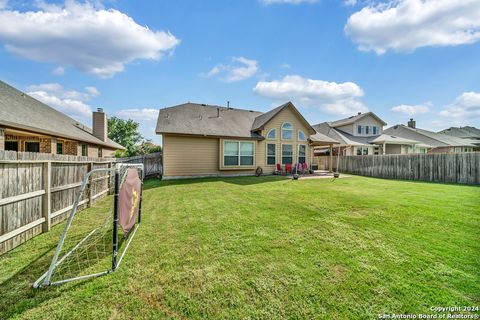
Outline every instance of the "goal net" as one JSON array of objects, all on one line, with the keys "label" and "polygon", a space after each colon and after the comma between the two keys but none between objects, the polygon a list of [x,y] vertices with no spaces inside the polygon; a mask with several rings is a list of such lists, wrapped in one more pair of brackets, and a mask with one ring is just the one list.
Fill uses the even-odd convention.
[{"label": "goal net", "polygon": [[[120,267],[121,262],[139,226],[141,218],[141,202],[143,178],[143,164],[117,164],[115,168],[94,169],[86,174],[74,201],[73,208],[69,214],[62,234],[49,267],[33,286],[39,288],[100,276],[113,272]],[[111,177],[112,185],[105,185],[106,190],[113,191],[114,196],[96,200],[92,200],[92,195],[99,191],[96,181],[105,181],[107,176]],[[91,204],[89,208],[85,208],[87,203]]]}]

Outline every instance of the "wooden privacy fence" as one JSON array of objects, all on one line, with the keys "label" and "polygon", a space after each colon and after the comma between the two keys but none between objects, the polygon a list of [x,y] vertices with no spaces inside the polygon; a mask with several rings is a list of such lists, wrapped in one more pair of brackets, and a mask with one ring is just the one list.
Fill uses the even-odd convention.
[{"label": "wooden privacy fence", "polygon": [[[422,181],[467,184],[480,184],[480,153],[474,151],[473,153],[443,154],[416,154],[394,155],[346,156],[340,156],[338,163],[338,172],[355,174],[365,176],[395,179],[415,180]],[[329,163],[328,156],[314,157],[314,163],[319,164],[319,170]],[[337,157],[333,156],[333,168],[336,170],[337,162]]]},{"label": "wooden privacy fence", "polygon": [[[110,168],[116,160],[86,157],[4,151],[0,151],[0,254],[10,250],[40,233],[49,231],[51,226],[59,223],[66,218],[72,208],[75,197],[85,174],[89,171],[96,168]],[[80,208],[87,207],[110,192],[113,180],[110,174],[101,172],[91,176],[87,190],[80,203]]]},{"label": "wooden privacy fence", "polygon": [[144,163],[144,168],[145,176],[161,176],[163,173],[162,152],[153,153],[125,158],[121,158],[117,159],[117,162],[128,163]]}]

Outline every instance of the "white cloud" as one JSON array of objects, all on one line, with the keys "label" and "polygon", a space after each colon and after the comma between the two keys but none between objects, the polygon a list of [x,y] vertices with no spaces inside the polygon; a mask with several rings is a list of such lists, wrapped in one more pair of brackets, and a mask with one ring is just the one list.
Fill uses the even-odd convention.
[{"label": "white cloud", "polygon": [[315,3],[319,1],[320,0],[260,0],[260,2],[266,5],[273,4],[293,4],[310,3]]},{"label": "white cloud", "polygon": [[359,49],[363,51],[373,51],[378,54],[382,54],[389,50],[411,52],[417,48],[431,46],[451,46],[474,43],[480,40],[480,0],[397,0],[393,1],[371,4],[350,16],[345,27],[345,32],[357,44]]},{"label": "white cloud", "polygon": [[258,82],[253,91],[261,96],[271,98],[277,101],[292,101],[307,106],[318,106],[323,112],[331,114],[350,115],[355,113],[368,111],[367,107],[357,99],[363,96],[363,90],[356,84],[352,82],[348,82],[340,83],[309,79],[296,75],[289,75],[279,80],[274,80],[269,82],[265,81]]},{"label": "white cloud", "polygon": [[137,59],[145,59],[158,60],[165,54],[169,52],[179,44],[179,40],[169,32],[151,30],[147,27],[139,25],[130,17],[125,14],[114,9],[106,9],[93,5],[89,2],[83,3],[78,3],[74,1],[66,1],[64,5],[46,4],[42,2],[38,11],[21,12],[10,10],[0,10],[0,41],[4,41],[6,50],[12,53],[35,61],[56,63],[64,67],[73,67],[79,70],[101,77],[109,77],[124,70],[126,64]]},{"label": "white cloud", "polygon": [[406,105],[404,104],[396,106],[391,108],[392,111],[396,113],[401,113],[410,116],[412,116],[420,114],[424,114],[428,112],[429,112],[430,108],[433,106],[431,102],[426,102],[426,103],[415,105]]},{"label": "white cloud", "polygon": [[51,72],[55,75],[60,76],[61,76],[65,74],[65,69],[63,67],[60,66],[56,68]]},{"label": "white cloud", "polygon": [[355,6],[357,4],[357,0],[344,0],[344,5],[349,6]]},{"label": "white cloud", "polygon": [[100,95],[99,91],[94,87],[86,87],[85,92],[81,92],[74,90],[67,90],[61,85],[57,83],[44,83],[46,84],[33,85],[29,86],[26,91],[31,96],[54,108],[59,111],[77,119],[88,120],[91,118],[92,110],[88,103],[89,100],[94,97]]},{"label": "white cloud", "polygon": [[445,107],[440,113],[440,115],[447,118],[456,124],[465,124],[472,121],[474,119],[480,118],[480,93],[474,92],[465,92],[458,96],[453,103]]},{"label": "white cloud", "polygon": [[0,0],[0,10],[1,10],[6,8],[8,4],[8,0]]},{"label": "white cloud", "polygon": [[121,118],[130,119],[138,121],[156,121],[158,117],[159,111],[158,109],[148,108],[138,109],[140,108],[136,108],[132,109],[124,109],[117,112],[116,115]]},{"label": "white cloud", "polygon": [[248,59],[244,57],[232,57],[232,64],[228,65],[224,64],[219,64],[215,66],[209,71],[205,74],[201,75],[207,77],[211,77],[218,76],[222,81],[229,82],[234,82],[244,80],[249,78],[255,75],[258,71],[258,62],[255,60]]}]

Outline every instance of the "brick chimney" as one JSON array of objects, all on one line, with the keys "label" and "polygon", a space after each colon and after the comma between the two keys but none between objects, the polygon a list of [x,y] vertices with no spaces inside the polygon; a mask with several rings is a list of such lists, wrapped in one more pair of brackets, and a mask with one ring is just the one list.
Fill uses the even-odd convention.
[{"label": "brick chimney", "polygon": [[408,127],[413,128],[415,129],[416,127],[416,121],[413,120],[413,118],[409,118],[411,119],[408,121]]},{"label": "brick chimney", "polygon": [[93,131],[93,135],[99,139],[105,142],[107,139],[108,134],[107,129],[108,131],[107,117],[102,108],[97,108],[97,112],[93,112],[92,123]]}]

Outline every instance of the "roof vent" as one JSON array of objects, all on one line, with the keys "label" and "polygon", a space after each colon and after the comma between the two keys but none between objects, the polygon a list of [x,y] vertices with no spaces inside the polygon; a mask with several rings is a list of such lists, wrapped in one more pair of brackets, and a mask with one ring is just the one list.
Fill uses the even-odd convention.
[{"label": "roof vent", "polygon": [[200,105],[205,106],[207,105],[202,103],[202,104]]},{"label": "roof vent", "polygon": [[363,113],[359,112],[358,111],[358,115],[361,115]]}]

